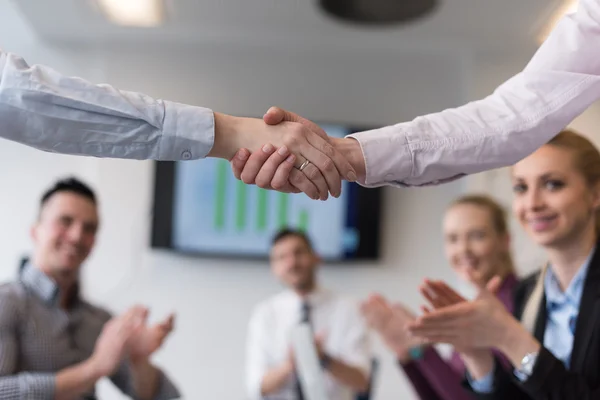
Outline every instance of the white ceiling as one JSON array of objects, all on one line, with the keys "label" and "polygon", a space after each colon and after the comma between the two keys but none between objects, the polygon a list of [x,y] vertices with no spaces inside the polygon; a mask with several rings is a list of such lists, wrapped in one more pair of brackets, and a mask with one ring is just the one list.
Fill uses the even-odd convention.
[{"label": "white ceiling", "polygon": [[47,41],[67,42],[91,45],[105,43],[167,43],[172,44],[217,43],[250,43],[289,46],[300,44],[311,46],[326,43],[338,46],[346,46],[391,49],[458,46],[471,49],[502,48],[510,51],[521,47],[535,45],[537,33],[562,0],[440,0],[440,5],[433,15],[414,23],[400,27],[376,29],[352,26],[332,19],[320,12],[314,0],[168,0],[169,19],[163,27],[148,29],[130,29],[111,25],[96,10],[92,0],[13,0],[40,38]]}]

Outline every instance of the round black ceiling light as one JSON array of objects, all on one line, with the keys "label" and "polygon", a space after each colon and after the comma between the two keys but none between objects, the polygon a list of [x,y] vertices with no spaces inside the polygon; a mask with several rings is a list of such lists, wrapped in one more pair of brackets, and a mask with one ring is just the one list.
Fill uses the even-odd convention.
[{"label": "round black ceiling light", "polygon": [[319,3],[323,10],[335,18],[350,22],[363,24],[376,25],[386,25],[398,23],[404,23],[421,18],[425,16],[434,10],[438,2],[437,0],[319,0]]}]

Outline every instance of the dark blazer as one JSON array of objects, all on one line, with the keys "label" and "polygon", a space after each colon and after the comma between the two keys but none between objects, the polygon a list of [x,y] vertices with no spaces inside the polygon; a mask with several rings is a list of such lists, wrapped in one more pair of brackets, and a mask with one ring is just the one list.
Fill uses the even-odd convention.
[{"label": "dark blazer", "polygon": [[[586,400],[600,400],[600,251],[596,251],[590,262],[585,280],[579,313],[577,320],[569,370],[547,349],[542,347],[531,376],[525,382],[521,382],[511,373],[500,367],[496,360],[494,391],[489,394],[477,394],[477,399],[484,400]],[[539,272],[522,281],[515,289],[514,300],[514,316],[519,319],[539,276]],[[536,321],[534,335],[542,346],[547,318],[545,295]]]}]

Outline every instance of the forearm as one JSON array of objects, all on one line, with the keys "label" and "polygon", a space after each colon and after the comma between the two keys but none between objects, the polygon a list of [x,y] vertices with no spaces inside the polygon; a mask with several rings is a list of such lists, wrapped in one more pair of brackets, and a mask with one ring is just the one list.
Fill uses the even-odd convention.
[{"label": "forearm", "polygon": [[284,386],[287,381],[292,375],[294,370],[294,365],[290,362],[286,362],[278,367],[272,369],[265,374],[262,379],[260,387],[261,396],[267,396],[274,393],[278,392]]},{"label": "forearm", "polygon": [[130,363],[131,373],[132,387],[137,399],[142,400],[150,400],[156,397],[160,381],[160,371],[147,360]]},{"label": "forearm", "polygon": [[581,0],[576,15],[565,18],[538,51],[526,68],[503,84],[488,97],[459,107],[419,117],[412,121],[352,135],[360,142],[367,165],[366,186],[392,185],[399,186],[417,186],[442,183],[470,174],[510,165],[527,156],[547,142],[600,97],[600,60],[595,56],[600,35],[600,3],[596,0]]},{"label": "forearm", "polygon": [[366,175],[366,168],[365,159],[358,140],[351,138],[331,138],[332,144],[350,163],[356,172],[357,174],[358,182],[364,183]]},{"label": "forearm", "polygon": [[340,360],[333,358],[332,357],[327,367],[327,371],[339,382],[344,385],[349,387],[358,392],[365,391],[368,387],[368,377],[361,369],[347,364]]},{"label": "forearm", "polygon": [[121,91],[109,85],[96,85],[79,78],[64,76],[50,68],[40,65],[28,65],[23,58],[0,50],[0,119],[2,127],[0,136],[41,150],[60,153],[115,158],[172,160],[204,158],[213,145],[214,128],[213,113],[210,109],[155,99],[140,93]]},{"label": "forearm", "polygon": [[99,379],[103,377],[102,375],[91,360],[86,360],[86,361],[65,369],[57,373],[55,383],[55,400],[72,400],[92,390]]}]

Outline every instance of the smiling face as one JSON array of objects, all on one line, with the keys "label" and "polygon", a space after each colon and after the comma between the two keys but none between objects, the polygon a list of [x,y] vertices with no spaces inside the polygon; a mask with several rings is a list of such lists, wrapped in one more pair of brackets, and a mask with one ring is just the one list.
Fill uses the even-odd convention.
[{"label": "smiling face", "polygon": [[315,253],[309,242],[299,235],[294,234],[290,234],[279,239],[273,244],[270,255],[272,271],[277,278],[288,287],[299,293],[308,293],[314,289],[316,284],[316,273],[320,259]]},{"label": "smiling face", "polygon": [[513,190],[515,194],[513,202],[513,210],[520,223],[531,238],[538,244],[547,248],[561,248],[581,239],[584,234],[594,234],[596,219],[596,211],[599,205],[598,185],[590,182],[582,171],[575,151],[567,148],[548,144],[515,165],[512,169]]},{"label": "smiling face", "polygon": [[465,201],[461,201],[449,208],[444,216],[443,227],[446,257],[453,269],[463,281],[482,287],[495,275],[504,276],[511,268],[509,252],[509,238],[507,232],[500,232],[494,221],[490,205],[481,204]]},{"label": "smiling face", "polygon": [[65,191],[54,193],[42,206],[38,220],[32,228],[31,234],[34,245],[34,259],[36,264],[49,276],[62,280],[71,280],[76,279],[81,265],[89,255],[94,245],[98,223],[98,216],[96,204],[88,198],[73,192]]}]

